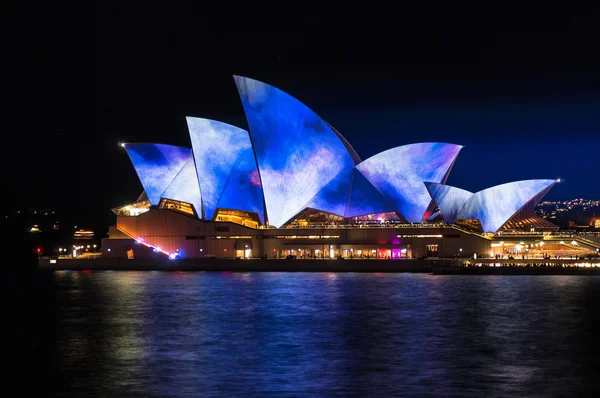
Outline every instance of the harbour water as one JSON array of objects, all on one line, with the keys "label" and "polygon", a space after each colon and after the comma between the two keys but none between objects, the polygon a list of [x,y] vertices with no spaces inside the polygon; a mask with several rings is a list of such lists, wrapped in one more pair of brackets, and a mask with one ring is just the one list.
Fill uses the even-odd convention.
[{"label": "harbour water", "polygon": [[494,396],[577,396],[597,394],[600,390],[600,276],[475,276],[396,273],[176,272],[144,271],[39,271],[35,280],[37,321],[34,338],[38,366],[50,375],[43,389],[58,396],[192,396],[213,397],[256,396],[444,396],[471,397]]}]

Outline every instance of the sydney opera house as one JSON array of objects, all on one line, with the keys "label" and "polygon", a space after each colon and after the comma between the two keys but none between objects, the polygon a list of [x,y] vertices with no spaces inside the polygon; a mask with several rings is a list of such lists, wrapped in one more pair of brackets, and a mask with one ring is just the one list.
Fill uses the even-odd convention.
[{"label": "sydney opera house", "polygon": [[534,207],[558,180],[542,179],[511,182],[473,193],[445,183],[462,146],[448,143],[424,142],[395,147],[363,160],[340,133],[305,105],[279,89],[250,78],[234,76],[249,126],[249,131],[217,121],[193,117],[187,118],[191,147],[180,147],[157,143],[122,143],[144,190],[135,202],[115,209],[116,223],[102,243],[103,255],[110,257],[145,256],[240,258],[286,258],[359,258],[392,259],[450,256],[458,254],[487,256],[494,255],[492,240],[499,232],[522,231],[554,231],[557,227],[534,214]]}]

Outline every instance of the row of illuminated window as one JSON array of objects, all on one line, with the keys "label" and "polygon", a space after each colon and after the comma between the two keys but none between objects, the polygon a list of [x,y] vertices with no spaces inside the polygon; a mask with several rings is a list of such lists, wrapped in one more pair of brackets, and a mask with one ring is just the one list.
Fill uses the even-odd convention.
[{"label": "row of illuminated window", "polygon": [[397,237],[402,238],[441,238],[444,237],[440,234],[426,235],[428,234],[423,234],[421,235],[397,235]]},{"label": "row of illuminated window", "polygon": [[[302,235],[284,236],[280,235],[278,236],[256,236],[256,238],[263,239],[339,239],[339,235],[325,235],[321,236],[317,235]],[[252,236],[211,236],[210,239],[248,239],[252,238]]]},{"label": "row of illuminated window", "polygon": [[211,239],[250,239],[253,237],[251,236],[211,236]]},{"label": "row of illuminated window", "polygon": [[339,239],[339,235],[322,235],[324,236],[316,235],[298,235],[284,236],[278,235],[280,236],[264,236],[261,238],[288,239]]}]

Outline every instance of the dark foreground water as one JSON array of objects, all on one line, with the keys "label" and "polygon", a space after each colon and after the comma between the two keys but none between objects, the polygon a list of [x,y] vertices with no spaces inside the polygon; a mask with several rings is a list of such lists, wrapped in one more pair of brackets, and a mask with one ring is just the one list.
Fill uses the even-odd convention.
[{"label": "dark foreground water", "polygon": [[42,272],[37,285],[40,323],[35,341],[40,356],[37,363],[48,372],[50,381],[42,387],[53,393],[68,396],[190,396],[208,397],[273,396],[458,396],[463,397],[586,396],[600,393],[600,277],[582,276],[435,276],[422,274],[141,272],[63,272]]}]

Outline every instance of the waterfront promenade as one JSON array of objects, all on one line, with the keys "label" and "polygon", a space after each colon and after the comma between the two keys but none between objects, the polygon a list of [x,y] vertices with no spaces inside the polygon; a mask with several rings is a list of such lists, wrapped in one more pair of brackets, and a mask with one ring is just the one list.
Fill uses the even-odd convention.
[{"label": "waterfront promenade", "polygon": [[292,259],[176,259],[136,259],[132,260],[108,258],[88,259],[54,259],[40,258],[38,262],[39,269],[56,270],[95,270],[196,271],[264,272],[397,272],[432,273],[525,274],[600,274],[600,259],[573,260],[569,259],[483,259],[479,260],[455,258],[439,259],[379,260],[364,259],[342,260]]}]

